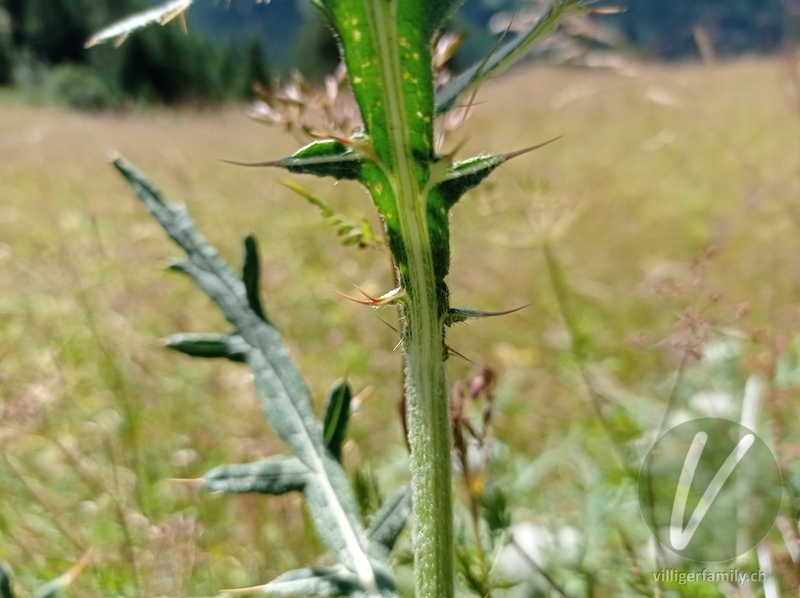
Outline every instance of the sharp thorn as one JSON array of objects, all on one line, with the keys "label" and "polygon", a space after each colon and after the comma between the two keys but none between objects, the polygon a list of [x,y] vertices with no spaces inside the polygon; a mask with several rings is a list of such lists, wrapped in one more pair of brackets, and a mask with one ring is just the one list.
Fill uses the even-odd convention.
[{"label": "sharp thorn", "polygon": [[404,290],[400,287],[397,288],[377,298],[371,296],[357,286],[353,285],[367,300],[363,300],[349,296],[335,289],[335,292],[350,300],[360,304],[369,305],[375,307],[382,306],[388,304],[404,295]]},{"label": "sharp thorn", "polygon": [[467,357],[461,353],[457,351],[445,343],[445,349],[449,355],[452,355],[460,358],[478,367],[482,367],[482,365]]},{"label": "sharp thorn", "polygon": [[283,159],[258,162],[249,163],[245,162],[234,161],[225,159],[220,159],[220,161],[230,164],[235,165],[246,167],[278,167],[282,166]]},{"label": "sharp thorn", "polygon": [[373,305],[373,302],[369,300],[365,300],[353,297],[346,294],[334,288],[332,290],[341,296],[353,302],[364,305]]},{"label": "sharp thorn", "polygon": [[513,313],[520,311],[525,308],[531,305],[531,303],[522,305],[516,308],[512,308],[507,310],[495,311],[487,311],[483,312],[483,316],[488,317],[507,315]]},{"label": "sharp thorn", "polygon": [[562,134],[547,141],[534,145],[515,151],[504,154],[502,156],[505,161],[507,161],[519,156],[525,154],[543,147],[552,143],[564,136]]},{"label": "sharp thorn", "polygon": [[397,328],[392,325],[384,320],[384,319],[377,316],[379,320],[380,321],[394,331],[394,332],[399,334],[400,332]]},{"label": "sharp thorn", "polygon": [[451,314],[457,317],[460,315],[466,317],[490,317],[506,315],[519,311],[531,305],[530,303],[517,307],[506,310],[496,311],[471,310],[455,308],[451,309]]}]

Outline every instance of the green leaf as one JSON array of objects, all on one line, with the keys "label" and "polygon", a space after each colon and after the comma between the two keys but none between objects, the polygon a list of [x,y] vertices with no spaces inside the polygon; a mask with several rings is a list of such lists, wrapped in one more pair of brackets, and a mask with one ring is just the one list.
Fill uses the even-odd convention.
[{"label": "green leaf", "polygon": [[534,23],[526,30],[494,51],[486,60],[476,64],[459,75],[437,92],[435,103],[435,112],[438,116],[452,109],[459,97],[468,92],[476,90],[489,78],[499,75],[523,57],[537,41],[554,30],[565,15],[583,11],[583,0],[555,0],[550,8]]},{"label": "green leaf", "polygon": [[214,358],[226,358],[235,362],[245,362],[249,345],[239,336],[235,334],[217,334],[211,333],[205,334],[185,333],[173,334],[165,340],[165,346],[193,357]]},{"label": "green leaf", "polygon": [[182,17],[194,0],[171,0],[159,6],[136,13],[103,29],[94,35],[86,42],[84,47],[88,48],[112,40],[116,40],[117,45],[121,44],[130,33],[155,23],[163,25],[177,17]]},{"label": "green leaf", "polygon": [[329,224],[337,229],[337,234],[342,238],[345,245],[357,244],[362,247],[374,246],[379,244],[373,233],[368,221],[364,219],[358,223],[351,222],[343,215],[337,212],[323,200],[304,187],[292,181],[284,180],[282,184],[299,195],[318,208]]},{"label": "green leaf", "polygon": [[498,167],[511,159],[541,148],[552,143],[560,138],[560,136],[544,142],[519,150],[505,154],[479,156],[454,163],[443,173],[438,176],[439,183],[434,188],[432,195],[439,194],[447,210],[451,209],[456,202],[468,191],[475,187]]},{"label": "green leaf", "polygon": [[260,264],[257,241],[253,235],[246,235],[244,242],[245,256],[244,258],[242,279],[244,283],[249,304],[251,308],[262,320],[267,321],[260,297]]},{"label": "green leaf", "polygon": [[335,381],[329,391],[326,403],[323,427],[325,444],[328,451],[337,461],[341,462],[341,453],[349,421],[352,392],[346,378]]},{"label": "green leaf", "polygon": [[3,565],[4,564],[0,563],[0,598],[16,598],[11,587],[11,578],[10,574]]},{"label": "green leaf", "polygon": [[374,516],[367,531],[371,544],[387,552],[391,551],[397,539],[404,528],[408,518],[412,511],[412,496],[409,487],[403,487],[385,502]]},{"label": "green leaf", "polygon": [[224,160],[229,163],[241,166],[252,167],[274,167],[283,168],[293,173],[300,174],[309,174],[321,177],[332,177],[338,180],[354,180],[360,177],[363,158],[356,150],[336,140],[318,140],[307,145],[289,157],[276,160],[248,163]]},{"label": "green leaf", "polygon": [[479,156],[455,163],[446,172],[442,177],[442,181],[435,187],[433,192],[440,194],[447,210],[451,209],[465,193],[476,186],[495,169],[506,161],[503,155],[491,155],[489,156]]},{"label": "green leaf", "polygon": [[303,491],[311,473],[309,469],[295,457],[277,455],[253,463],[229,465],[224,465],[210,470],[203,478],[203,489],[213,492],[220,491],[228,493],[257,493],[273,495],[280,495],[295,491]]},{"label": "green leaf", "polygon": [[160,223],[170,237],[187,253],[188,260],[180,266],[217,305],[247,346],[246,360],[254,375],[254,382],[260,398],[263,411],[275,430],[290,446],[294,454],[310,471],[306,491],[310,511],[320,536],[342,563],[356,573],[365,591],[377,592],[375,576],[366,553],[368,544],[346,476],[339,463],[328,456],[324,445],[321,423],[315,418],[311,397],[306,384],[290,357],[277,330],[253,311],[245,286],[212,246],[207,243],[197,230],[185,207],[167,203],[153,184],[127,162],[118,157],[113,164],[127,180],[140,199]]}]

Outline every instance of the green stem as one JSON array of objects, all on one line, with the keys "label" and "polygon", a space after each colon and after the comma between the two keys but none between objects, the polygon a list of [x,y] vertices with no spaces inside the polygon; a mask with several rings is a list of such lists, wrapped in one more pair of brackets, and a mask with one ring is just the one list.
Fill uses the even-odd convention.
[{"label": "green stem", "polygon": [[[396,4],[378,0],[364,0],[366,23],[377,39],[375,57],[382,80],[381,99],[385,129],[373,128],[370,132],[385,140],[385,145],[379,143],[376,152],[396,203],[397,224],[387,222],[391,246],[404,256],[405,263],[397,263],[406,297],[403,303],[405,368],[408,438],[411,451],[412,488],[416,521],[413,543],[415,562],[415,597],[420,598],[452,598],[454,591],[453,515],[451,477],[451,429],[446,386],[443,314],[447,313],[446,297],[437,281],[431,237],[428,224],[428,164],[421,163],[415,153],[414,135],[419,136],[419,126],[430,127],[430,119],[421,125],[404,83],[413,71],[413,65],[405,64],[400,50],[408,41],[398,29],[400,23]],[[413,59],[425,65],[425,74],[429,73],[430,56],[423,50]],[[417,150],[430,152],[430,147],[423,146]]]},{"label": "green stem", "polygon": [[[412,485],[416,523],[414,542],[416,597],[421,598],[448,598],[453,596],[454,589],[451,465],[450,421],[447,401],[442,346],[442,328],[434,313],[425,310],[426,300],[410,296],[405,308],[406,326],[406,384],[407,418],[411,456]],[[412,274],[415,268],[414,261],[410,260]]]}]

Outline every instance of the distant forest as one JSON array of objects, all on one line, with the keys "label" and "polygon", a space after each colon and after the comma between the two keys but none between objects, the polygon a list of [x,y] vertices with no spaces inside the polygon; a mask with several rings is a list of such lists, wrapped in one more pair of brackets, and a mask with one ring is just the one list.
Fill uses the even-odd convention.
[{"label": "distant forest", "polygon": [[[193,35],[184,35],[177,23],[135,34],[119,48],[101,47],[86,51],[82,46],[91,33],[115,20],[153,4],[148,0],[0,0],[0,85],[15,85],[33,90],[36,94],[66,101],[78,107],[95,108],[112,107],[132,102],[204,102],[248,98],[253,81],[267,82],[296,68],[314,80],[335,66],[336,50],[334,41],[316,11],[304,0],[272,0],[269,4],[246,0],[198,0],[189,12],[189,27]],[[602,24],[621,32],[621,50],[648,59],[672,60],[696,58],[704,42],[717,56],[774,52],[800,39],[800,0],[610,0],[604,3],[626,9],[619,15],[600,17]],[[467,0],[452,25],[468,35],[463,56],[492,45],[493,34],[488,31],[487,22],[497,11],[524,11],[535,0]]]}]

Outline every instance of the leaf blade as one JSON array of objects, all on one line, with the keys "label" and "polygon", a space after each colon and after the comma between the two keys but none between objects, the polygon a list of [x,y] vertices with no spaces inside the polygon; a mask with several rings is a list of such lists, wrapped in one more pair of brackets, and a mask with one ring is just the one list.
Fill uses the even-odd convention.
[{"label": "leaf blade", "polygon": [[350,405],[352,398],[352,392],[349,384],[345,378],[335,381],[329,391],[326,403],[323,426],[325,443],[328,451],[337,461],[341,463],[342,457],[342,449],[346,435],[350,413]]}]

